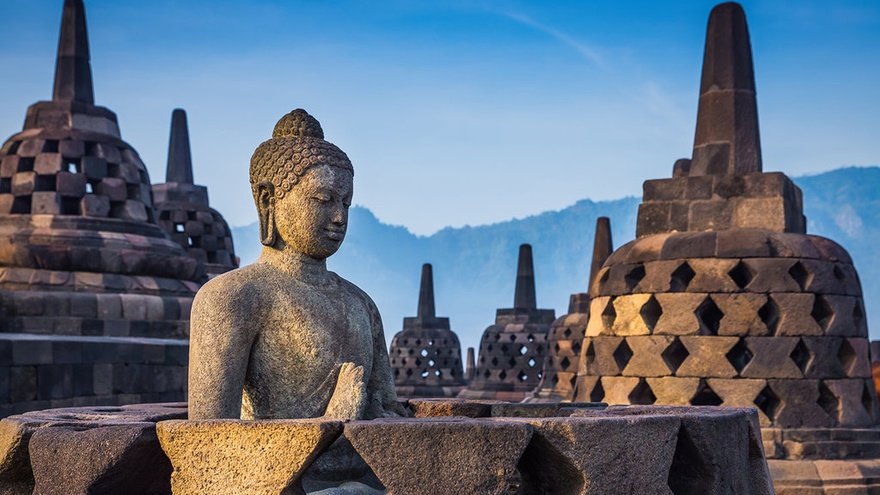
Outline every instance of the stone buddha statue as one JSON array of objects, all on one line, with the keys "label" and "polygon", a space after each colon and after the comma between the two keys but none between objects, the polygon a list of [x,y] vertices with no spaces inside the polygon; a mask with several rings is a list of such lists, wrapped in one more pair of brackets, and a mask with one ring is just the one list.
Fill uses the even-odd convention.
[{"label": "stone buddha statue", "polygon": [[191,319],[189,378],[189,419],[235,418],[248,419],[279,419],[323,417],[337,419],[367,419],[405,414],[396,397],[380,315],[374,302],[359,288],[326,268],[326,259],[338,250],[345,236],[353,189],[353,166],[344,152],[326,140],[318,120],[299,108],[279,119],[271,139],[261,144],[253,154],[250,167],[250,181],[259,216],[259,235],[264,248],[256,263],[220,275],[203,286],[194,300]]}]

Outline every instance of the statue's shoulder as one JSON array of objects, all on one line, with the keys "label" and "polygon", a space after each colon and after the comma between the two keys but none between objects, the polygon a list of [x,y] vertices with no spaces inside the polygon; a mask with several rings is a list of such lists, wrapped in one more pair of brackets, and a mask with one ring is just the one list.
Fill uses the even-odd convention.
[{"label": "statue's shoulder", "polygon": [[361,301],[365,306],[367,310],[378,315],[378,308],[374,302],[366,292],[353,283],[334,273],[334,276],[338,279],[343,290],[344,290],[355,298]]},{"label": "statue's shoulder", "polygon": [[250,313],[263,303],[269,294],[265,290],[267,278],[273,275],[263,264],[253,264],[221,274],[205,283],[198,292],[193,303],[194,311],[198,309],[215,312],[226,315],[230,313]]}]

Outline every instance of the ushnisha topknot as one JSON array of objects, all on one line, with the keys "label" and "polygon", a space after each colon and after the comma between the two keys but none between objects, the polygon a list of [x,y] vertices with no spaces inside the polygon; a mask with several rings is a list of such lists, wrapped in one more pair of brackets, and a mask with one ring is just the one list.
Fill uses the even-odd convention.
[{"label": "ushnisha topknot", "polygon": [[255,199],[257,199],[257,185],[267,181],[273,184],[275,197],[280,199],[296,185],[309,167],[319,164],[342,168],[354,173],[352,163],[343,151],[331,143],[324,140],[324,134],[319,121],[302,109],[296,109],[281,118],[275,126],[272,138],[259,145],[252,156],[250,166],[250,181]]}]

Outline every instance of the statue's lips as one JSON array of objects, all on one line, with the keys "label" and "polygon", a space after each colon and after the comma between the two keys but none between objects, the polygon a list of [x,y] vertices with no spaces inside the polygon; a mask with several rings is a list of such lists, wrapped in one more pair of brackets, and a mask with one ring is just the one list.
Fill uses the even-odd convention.
[{"label": "statue's lips", "polygon": [[327,237],[332,240],[339,241],[343,241],[345,234],[345,230],[324,229]]}]

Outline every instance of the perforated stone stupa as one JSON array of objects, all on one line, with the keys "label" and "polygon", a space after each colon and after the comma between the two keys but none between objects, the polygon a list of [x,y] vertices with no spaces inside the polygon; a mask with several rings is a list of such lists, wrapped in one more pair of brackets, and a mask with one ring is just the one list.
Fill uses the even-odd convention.
[{"label": "perforated stone stupa", "polygon": [[[568,313],[555,320],[548,334],[548,352],[543,371],[541,382],[529,399],[530,402],[566,400],[571,398],[575,387],[581,351],[589,316],[590,297],[588,293],[575,293],[570,296]],[[613,250],[609,217],[598,217],[596,225],[593,250],[590,267],[588,288],[592,286],[601,267]]]},{"label": "perforated stone stupa", "polygon": [[784,174],[762,172],[751,48],[744,13],[738,4],[725,3],[711,12],[706,43],[693,159],[677,161],[673,179],[647,180],[639,212],[636,238],[610,255],[591,290],[592,303],[575,396],[578,400],[601,400],[614,404],[674,404],[748,406],[757,407],[763,427],[764,443],[778,493],[866,493],[866,486],[879,489],[880,430],[876,429],[877,408],[868,355],[867,328],[859,278],[847,252],[831,240],[806,234],[800,189]]},{"label": "perforated stone stupa", "polygon": [[481,339],[476,372],[472,381],[457,397],[469,399],[492,399],[512,401],[521,401],[537,387],[541,379],[547,348],[547,334],[555,318],[554,309],[537,309],[534,271],[531,245],[525,244],[520,246],[513,308],[497,310],[495,324],[486,329]]},{"label": "perforated stone stupa", "polygon": [[216,275],[238,267],[239,263],[234,251],[231,231],[223,216],[209,205],[207,187],[194,184],[193,169],[186,112],[181,109],[175,109],[172,114],[171,130],[165,183],[154,184],[152,188],[158,222],[170,237],[183,247],[189,255],[204,264],[209,275]]},{"label": "perforated stone stupa", "polygon": [[402,331],[397,333],[392,340],[389,354],[396,390],[399,397],[419,397],[423,398],[438,397],[455,397],[465,385],[465,380],[462,367],[461,348],[458,337],[450,328],[449,317],[436,317],[432,265],[424,264],[422,268],[417,316],[404,318]]},{"label": "perforated stone stupa", "polygon": [[190,257],[158,227],[151,199],[149,174],[136,151],[121,139],[115,113],[94,103],[85,14],[82,0],[65,0],[52,100],[37,102],[28,108],[23,131],[9,138],[0,149],[0,373],[0,415],[37,408],[153,400],[179,400],[184,398],[189,307],[204,275],[204,266]]}]

